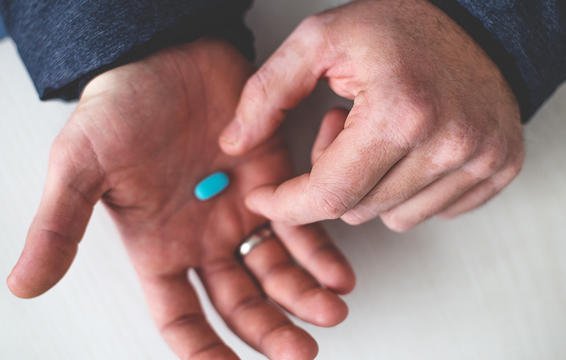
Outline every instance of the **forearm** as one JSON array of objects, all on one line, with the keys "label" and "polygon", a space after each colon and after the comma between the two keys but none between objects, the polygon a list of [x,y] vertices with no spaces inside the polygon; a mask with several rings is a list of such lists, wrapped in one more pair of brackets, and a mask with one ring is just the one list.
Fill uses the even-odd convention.
[{"label": "forearm", "polygon": [[497,65],[513,90],[521,108],[523,121],[527,121],[566,78],[566,6],[559,0],[541,0],[533,1],[511,0],[496,1],[478,0],[431,0],[431,2],[443,10],[458,23],[478,42]]},{"label": "forearm", "polygon": [[243,23],[243,14],[250,5],[252,0],[192,0],[188,1],[174,0],[156,1],[152,0],[124,1],[100,0],[96,1],[76,0],[30,0],[24,1],[0,0],[0,9],[8,31],[18,47],[19,52],[42,99],[58,98],[69,99],[77,98],[85,84],[94,76],[109,69],[142,57],[164,47],[194,40],[203,36],[215,36],[223,38],[235,45],[249,58],[253,57],[252,36]]}]

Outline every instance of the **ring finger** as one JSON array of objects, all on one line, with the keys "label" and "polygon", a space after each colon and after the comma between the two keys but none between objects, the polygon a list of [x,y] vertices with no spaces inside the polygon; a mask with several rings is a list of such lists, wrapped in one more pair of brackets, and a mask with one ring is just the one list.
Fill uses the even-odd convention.
[{"label": "ring finger", "polygon": [[272,234],[244,257],[244,263],[256,278],[267,295],[287,310],[299,318],[310,323],[320,326],[333,326],[343,321],[348,312],[346,304],[333,292],[323,287],[305,270],[297,264],[275,234]]}]

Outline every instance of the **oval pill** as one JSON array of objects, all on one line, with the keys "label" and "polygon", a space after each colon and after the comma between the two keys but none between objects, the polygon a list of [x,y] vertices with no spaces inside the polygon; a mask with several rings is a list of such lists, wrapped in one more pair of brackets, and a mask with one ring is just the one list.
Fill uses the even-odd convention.
[{"label": "oval pill", "polygon": [[226,173],[222,172],[215,172],[205,178],[197,184],[194,190],[194,194],[198,200],[204,201],[208,200],[218,195],[225,190],[228,186],[230,182],[229,178]]}]

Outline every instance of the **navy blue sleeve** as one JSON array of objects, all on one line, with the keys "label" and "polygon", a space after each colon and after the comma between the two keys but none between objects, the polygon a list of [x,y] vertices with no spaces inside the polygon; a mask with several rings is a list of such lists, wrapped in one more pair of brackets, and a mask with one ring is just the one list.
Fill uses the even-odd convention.
[{"label": "navy blue sleeve", "polygon": [[5,31],[2,19],[0,17],[0,39],[4,38],[6,34]]},{"label": "navy blue sleeve", "polygon": [[253,0],[48,0],[0,0],[0,9],[7,31],[14,41],[42,100],[59,97],[67,100],[76,99],[88,81],[101,72],[134,60],[168,46],[191,41],[203,36],[220,37],[232,43],[249,58],[253,58],[253,41],[251,33],[243,24],[243,16]]},{"label": "navy blue sleeve", "polygon": [[520,105],[523,121],[528,121],[538,109],[566,79],[566,0],[430,0],[451,17],[475,39],[497,65],[511,87]]}]

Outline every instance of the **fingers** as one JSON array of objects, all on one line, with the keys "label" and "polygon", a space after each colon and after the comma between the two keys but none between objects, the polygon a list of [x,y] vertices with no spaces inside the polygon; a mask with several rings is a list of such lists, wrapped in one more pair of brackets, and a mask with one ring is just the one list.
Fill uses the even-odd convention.
[{"label": "fingers", "polygon": [[45,189],[39,208],[28,233],[24,249],[18,261],[7,280],[10,289],[17,297],[28,298],[37,296],[45,292],[60,280],[69,268],[77,251],[78,244],[83,235],[95,204],[104,191],[104,177],[92,148],[85,137],[73,132],[73,129],[66,128],[64,135],[59,137],[52,149]]},{"label": "fingers", "polygon": [[453,218],[469,211],[471,211],[483,205],[503,190],[506,186],[510,184],[520,171],[520,167],[516,166],[509,166],[491,178],[483,181],[467,192],[441,212],[440,216],[444,218]]},{"label": "fingers", "polygon": [[272,220],[292,224],[304,224],[317,222],[323,220],[339,218],[356,205],[379,181],[389,170],[410,151],[397,139],[388,135],[387,122],[381,119],[373,119],[377,115],[364,106],[357,103],[348,116],[347,125],[314,164],[310,174],[306,174],[290,180],[278,186],[267,186],[256,189],[250,193],[246,200],[247,206],[252,210]]},{"label": "fingers", "polygon": [[490,176],[479,177],[467,169],[470,167],[465,167],[449,174],[434,182],[430,185],[408,200],[390,210],[385,212],[380,215],[383,222],[392,230],[402,232],[411,229],[422,222],[437,214],[452,204],[465,193],[478,184]]},{"label": "fingers", "polygon": [[261,286],[268,296],[289,311],[301,319],[319,326],[333,326],[343,321],[347,315],[347,306],[335,293],[323,287],[309,274],[295,263],[281,243],[273,236],[259,245],[250,253],[244,257],[244,262],[258,280]]},{"label": "fingers", "polygon": [[288,226],[278,223],[272,223],[273,229],[290,253],[292,257],[322,285],[340,294],[346,294],[352,291],[356,281],[354,271],[344,256],[334,244],[329,236],[319,224],[298,227],[292,226]]},{"label": "fingers", "polygon": [[[488,147],[482,147],[469,161],[470,154],[474,153],[474,148],[459,150],[460,154],[451,152],[444,157],[447,161],[436,162],[427,159],[426,154],[435,154],[434,151],[421,151],[412,153],[394,167],[356,207],[342,216],[343,220],[350,224],[360,224],[380,215],[385,224],[393,230],[402,232],[410,229],[431,217],[438,214],[443,217],[453,217],[482,205],[511,182],[521,169],[522,157],[518,156],[507,157],[504,153]],[[511,157],[519,160],[509,161]]]},{"label": "fingers", "polygon": [[470,160],[476,150],[476,146],[465,146],[460,143],[455,146],[441,144],[448,136],[441,132],[436,138],[417,148],[396,164],[356,206],[341,217],[342,220],[351,225],[358,225],[371,220],[383,213],[407,201],[433,182],[463,166]]},{"label": "fingers", "polygon": [[220,339],[208,323],[202,310],[196,293],[188,280],[187,271],[181,273],[165,276],[140,276],[150,309],[163,337],[178,357],[182,359],[238,359],[235,353],[230,350]]},{"label": "fingers", "polygon": [[228,258],[204,265],[198,272],[215,307],[231,329],[244,341],[271,359],[312,359],[316,356],[318,349],[316,342],[303,330],[294,325],[276,306],[265,298],[246,270],[235,258]]},{"label": "fingers", "polygon": [[328,51],[324,51],[326,44],[321,24],[313,18],[303,22],[257,72],[248,81],[243,90],[235,118],[228,126],[220,137],[221,148],[228,154],[234,155],[243,154],[271,136],[283,120],[286,111],[294,107],[304,98],[312,92],[325,70],[326,62],[329,55]]},{"label": "fingers", "polygon": [[347,109],[337,108],[329,111],[325,116],[323,120],[312,150],[311,157],[311,162],[314,164],[322,154],[335,139],[344,128],[344,125],[348,115]]}]

